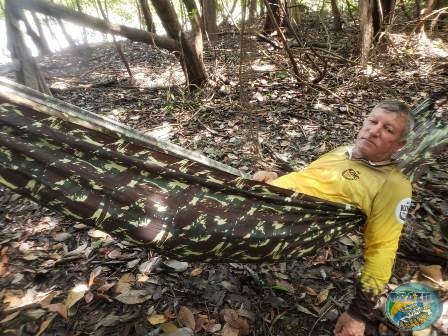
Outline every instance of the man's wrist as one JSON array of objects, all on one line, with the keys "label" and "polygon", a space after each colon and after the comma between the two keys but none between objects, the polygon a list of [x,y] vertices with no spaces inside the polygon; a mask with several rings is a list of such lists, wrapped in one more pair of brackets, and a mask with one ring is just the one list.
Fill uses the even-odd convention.
[{"label": "man's wrist", "polygon": [[358,281],[355,286],[356,291],[355,296],[349,306],[347,310],[348,314],[355,319],[360,320],[358,321],[368,322],[374,319],[376,302],[375,296],[371,295],[363,290],[360,283]]}]

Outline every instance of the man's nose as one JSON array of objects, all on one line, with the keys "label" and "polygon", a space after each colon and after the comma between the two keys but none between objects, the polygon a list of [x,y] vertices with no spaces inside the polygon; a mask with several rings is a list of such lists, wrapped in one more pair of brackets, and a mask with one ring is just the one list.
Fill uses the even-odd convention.
[{"label": "man's nose", "polygon": [[370,135],[375,136],[379,136],[381,128],[381,125],[377,124],[373,125],[370,126],[368,132],[369,130]]}]

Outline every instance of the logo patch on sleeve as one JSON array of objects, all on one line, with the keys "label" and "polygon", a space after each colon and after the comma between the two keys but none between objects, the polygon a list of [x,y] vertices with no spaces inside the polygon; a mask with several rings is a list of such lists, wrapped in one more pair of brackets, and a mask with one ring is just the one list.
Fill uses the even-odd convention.
[{"label": "logo patch on sleeve", "polygon": [[398,203],[396,208],[395,210],[395,214],[398,221],[402,224],[404,224],[405,221],[411,204],[411,199],[409,198],[405,198]]}]

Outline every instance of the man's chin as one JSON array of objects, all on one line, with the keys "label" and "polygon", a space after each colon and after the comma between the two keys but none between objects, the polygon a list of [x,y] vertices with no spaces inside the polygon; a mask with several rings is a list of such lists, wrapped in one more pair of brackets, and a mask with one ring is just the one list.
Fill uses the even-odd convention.
[{"label": "man's chin", "polygon": [[371,157],[370,152],[370,151],[363,146],[355,146],[352,151],[352,157],[355,159],[359,159],[370,160],[369,158]]}]

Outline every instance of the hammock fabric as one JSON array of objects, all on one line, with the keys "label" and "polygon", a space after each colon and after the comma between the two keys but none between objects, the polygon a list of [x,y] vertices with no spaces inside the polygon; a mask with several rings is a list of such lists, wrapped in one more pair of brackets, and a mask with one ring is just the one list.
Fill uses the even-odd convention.
[{"label": "hammock fabric", "polygon": [[297,258],[312,253],[323,244],[352,231],[364,224],[365,216],[360,210],[350,205],[338,204],[253,181],[238,175],[238,171],[197,154],[143,135],[114,121],[83,110],[4,79],[0,79],[0,184],[66,216],[131,242],[153,248],[160,253],[175,258],[208,262],[232,261],[237,262],[266,262]]},{"label": "hammock fabric", "polygon": [[256,182],[214,167],[215,162],[199,163],[207,160],[196,154],[195,161],[175,153],[175,147],[144,136],[115,122],[80,109],[3,79],[0,83],[0,183],[18,193],[28,197],[71,218],[133,243],[146,245],[165,255],[186,260],[251,262],[270,261],[301,257],[317,249],[322,243],[347,233],[363,224],[364,216],[356,207],[325,201]]}]

